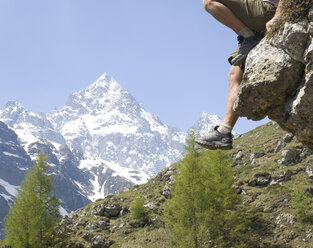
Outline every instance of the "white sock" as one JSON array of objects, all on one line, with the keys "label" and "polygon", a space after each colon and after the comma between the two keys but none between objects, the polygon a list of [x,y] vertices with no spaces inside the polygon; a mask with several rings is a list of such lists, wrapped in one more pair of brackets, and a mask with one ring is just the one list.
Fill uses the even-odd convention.
[{"label": "white sock", "polygon": [[222,123],[218,128],[217,131],[218,131],[223,134],[226,134],[231,132],[232,131],[232,127],[226,124]]},{"label": "white sock", "polygon": [[245,37],[243,38],[248,38],[254,36],[255,34],[250,28],[246,27],[244,28],[237,33],[239,35]]}]

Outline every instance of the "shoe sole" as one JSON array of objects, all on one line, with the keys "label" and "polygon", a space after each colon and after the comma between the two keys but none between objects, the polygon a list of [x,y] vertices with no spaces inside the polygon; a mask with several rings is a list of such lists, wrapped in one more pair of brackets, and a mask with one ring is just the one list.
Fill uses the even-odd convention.
[{"label": "shoe sole", "polygon": [[226,144],[217,142],[211,143],[205,143],[196,141],[196,143],[203,147],[207,149],[214,150],[219,149],[224,150],[228,150],[233,149],[232,144]]},{"label": "shoe sole", "polygon": [[247,57],[248,53],[236,59],[236,57],[231,61],[231,65],[236,66],[240,66]]}]

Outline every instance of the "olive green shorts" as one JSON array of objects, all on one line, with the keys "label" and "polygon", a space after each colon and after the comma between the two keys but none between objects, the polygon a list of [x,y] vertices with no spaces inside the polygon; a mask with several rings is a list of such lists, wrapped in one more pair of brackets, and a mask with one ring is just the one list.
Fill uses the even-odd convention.
[{"label": "olive green shorts", "polygon": [[[228,7],[246,26],[255,31],[261,34],[265,34],[266,28],[266,23],[271,20],[275,13],[276,8],[271,3],[265,2],[262,0],[216,0],[219,2]],[[231,54],[228,60],[230,62],[232,58],[236,56],[239,50],[239,45],[236,50]]]}]

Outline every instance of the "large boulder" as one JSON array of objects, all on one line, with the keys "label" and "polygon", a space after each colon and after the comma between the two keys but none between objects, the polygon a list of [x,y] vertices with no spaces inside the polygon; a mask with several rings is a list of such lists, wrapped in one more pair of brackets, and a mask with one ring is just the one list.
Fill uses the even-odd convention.
[{"label": "large boulder", "polygon": [[246,61],[246,67],[238,97],[235,103],[234,108],[235,112],[252,120],[260,120],[267,116],[278,123],[284,129],[290,132],[296,136],[298,140],[302,142],[313,150],[313,43],[313,7],[308,16],[301,21],[294,23],[285,23],[284,28],[278,33],[272,37],[265,37],[249,54]]}]

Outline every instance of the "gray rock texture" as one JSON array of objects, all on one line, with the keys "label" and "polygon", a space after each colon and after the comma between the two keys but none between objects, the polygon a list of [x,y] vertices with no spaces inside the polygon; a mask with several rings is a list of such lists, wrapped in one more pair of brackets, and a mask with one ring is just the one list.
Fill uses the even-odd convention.
[{"label": "gray rock texture", "polygon": [[306,170],[306,172],[310,179],[313,179],[313,168],[307,167]]},{"label": "gray rock texture", "polygon": [[286,145],[286,143],[284,142],[278,141],[277,145],[273,152],[276,153],[280,152]]},{"label": "gray rock texture", "polygon": [[262,40],[249,54],[247,58],[245,71],[239,94],[234,106],[234,110],[241,116],[254,120],[261,120],[267,116],[278,123],[283,129],[289,131],[301,142],[313,150],[313,117],[312,113],[313,107],[313,21],[313,7],[309,15],[301,21],[294,23],[285,23],[284,28],[272,37],[268,37]]},{"label": "gray rock texture", "polygon": [[286,165],[293,165],[298,163],[299,161],[300,163],[300,153],[297,149],[293,148],[289,149],[282,151],[282,157],[278,162],[279,164]]},{"label": "gray rock texture", "polygon": [[244,156],[243,152],[241,151],[239,151],[236,156],[235,159],[236,161],[241,160]]},{"label": "gray rock texture", "polygon": [[291,134],[286,134],[283,138],[284,142],[288,143],[292,141],[293,137]]}]

